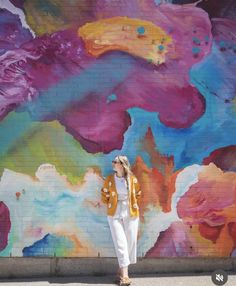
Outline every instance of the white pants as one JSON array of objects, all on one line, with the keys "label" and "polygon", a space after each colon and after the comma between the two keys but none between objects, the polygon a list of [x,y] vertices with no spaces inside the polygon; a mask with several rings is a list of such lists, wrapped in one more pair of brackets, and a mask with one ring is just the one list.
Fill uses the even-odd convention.
[{"label": "white pants", "polygon": [[117,217],[113,218],[112,216],[107,216],[108,221],[110,228],[113,241],[115,247],[115,251],[118,259],[119,267],[125,267],[132,263],[132,264],[137,262],[137,239],[139,223],[139,217],[132,217],[128,215],[124,217]]}]

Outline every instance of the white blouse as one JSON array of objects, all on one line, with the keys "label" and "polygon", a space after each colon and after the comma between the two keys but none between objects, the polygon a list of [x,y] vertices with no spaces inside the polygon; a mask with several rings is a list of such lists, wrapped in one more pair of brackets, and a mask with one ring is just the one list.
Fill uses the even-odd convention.
[{"label": "white blouse", "polygon": [[128,190],[126,186],[126,181],[124,177],[120,177],[122,178],[115,176],[117,175],[114,175],[115,179],[115,182],[118,195],[118,200],[122,200],[127,199],[128,194]]},{"label": "white blouse", "polygon": [[114,175],[116,188],[118,196],[117,208],[113,218],[120,218],[124,217],[129,216],[130,212],[129,211],[129,198],[128,189],[126,183],[126,181],[124,177],[117,177],[115,173]]}]

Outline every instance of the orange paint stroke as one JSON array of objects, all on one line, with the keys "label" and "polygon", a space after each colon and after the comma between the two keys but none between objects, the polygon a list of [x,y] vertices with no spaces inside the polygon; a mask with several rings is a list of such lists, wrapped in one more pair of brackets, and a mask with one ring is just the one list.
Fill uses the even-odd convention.
[{"label": "orange paint stroke", "polygon": [[161,155],[156,149],[156,145],[154,139],[151,129],[149,128],[145,136],[143,143],[143,148],[147,151],[151,158],[152,168],[148,168],[144,162],[141,157],[138,156],[134,165],[132,168],[132,170],[139,180],[142,190],[143,194],[142,195],[140,215],[141,217],[148,209],[148,205],[151,205],[161,209],[166,213],[171,211],[171,202],[172,196],[175,191],[175,183],[177,176],[181,170],[174,171],[174,157],[172,156]]}]

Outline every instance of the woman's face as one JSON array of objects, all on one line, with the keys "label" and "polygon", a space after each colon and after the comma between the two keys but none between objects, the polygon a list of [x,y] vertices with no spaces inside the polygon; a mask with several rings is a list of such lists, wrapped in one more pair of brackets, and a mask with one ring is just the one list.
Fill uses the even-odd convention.
[{"label": "woman's face", "polygon": [[123,165],[122,164],[118,159],[114,159],[112,162],[112,166],[114,171],[121,173],[122,173],[123,169]]}]

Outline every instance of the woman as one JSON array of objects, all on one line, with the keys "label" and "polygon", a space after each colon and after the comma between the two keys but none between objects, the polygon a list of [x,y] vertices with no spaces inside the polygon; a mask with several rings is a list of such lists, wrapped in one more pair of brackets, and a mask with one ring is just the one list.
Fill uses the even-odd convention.
[{"label": "woman", "polygon": [[114,173],[107,176],[102,189],[101,190],[101,199],[107,206],[107,217],[119,265],[119,281],[121,286],[130,285],[131,281],[128,275],[128,265],[133,264],[137,262],[137,238],[139,222],[139,208],[138,204],[141,194],[140,186],[137,179],[131,171],[129,162],[127,156],[117,156],[112,162]]}]

